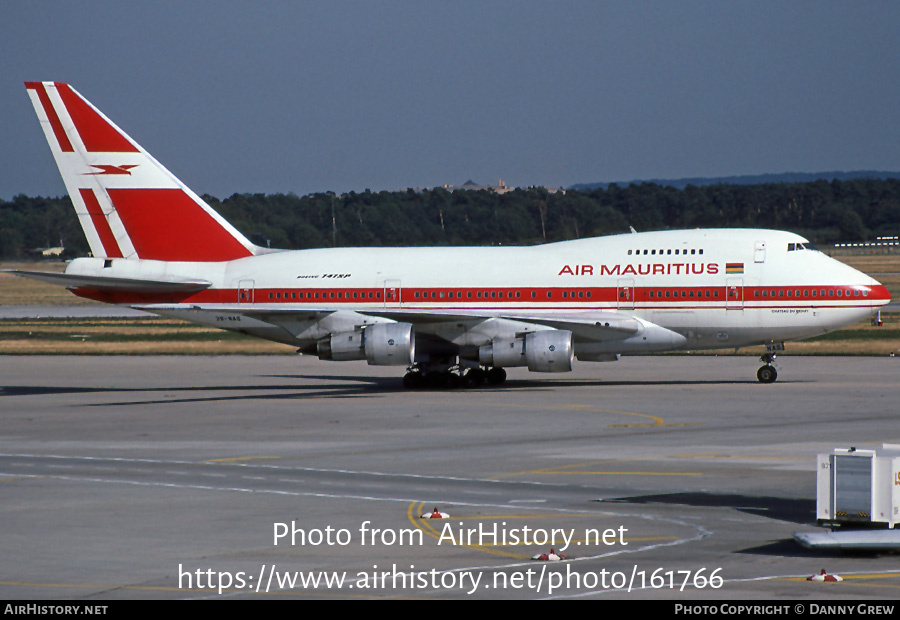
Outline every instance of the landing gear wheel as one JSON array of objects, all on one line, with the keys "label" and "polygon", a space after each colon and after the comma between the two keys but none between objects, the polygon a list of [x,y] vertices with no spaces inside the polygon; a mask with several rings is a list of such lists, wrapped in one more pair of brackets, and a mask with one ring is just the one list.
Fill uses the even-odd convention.
[{"label": "landing gear wheel", "polygon": [[406,389],[420,389],[423,385],[423,378],[421,372],[415,371],[409,371],[403,378],[403,384]]},{"label": "landing gear wheel", "polygon": [[466,371],[461,380],[464,388],[476,388],[482,386],[486,378],[486,373],[482,370],[478,368],[471,368]]},{"label": "landing gear wheel", "polygon": [[502,385],[506,381],[507,375],[506,371],[502,368],[495,367],[488,370],[486,374],[486,379],[489,385]]},{"label": "landing gear wheel", "polygon": [[429,389],[438,389],[443,388],[446,384],[446,373],[439,371],[430,371],[424,374],[424,386]]},{"label": "landing gear wheel", "polygon": [[772,365],[766,365],[759,368],[757,373],[757,377],[760,383],[771,383],[776,381],[777,377],[777,371]]}]

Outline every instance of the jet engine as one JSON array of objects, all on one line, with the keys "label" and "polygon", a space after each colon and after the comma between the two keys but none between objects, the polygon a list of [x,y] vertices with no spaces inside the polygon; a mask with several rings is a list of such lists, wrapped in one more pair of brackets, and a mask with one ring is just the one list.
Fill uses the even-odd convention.
[{"label": "jet engine", "polygon": [[502,367],[527,366],[531,372],[567,372],[573,370],[574,349],[572,332],[565,330],[545,330],[526,334],[520,338],[496,338],[490,344],[481,346],[478,352],[479,362],[485,366]]},{"label": "jet engine", "polygon": [[415,338],[412,324],[406,323],[377,323],[366,327],[365,332],[365,354],[369,365],[397,365],[408,366],[413,364],[415,360]]},{"label": "jet engine", "polygon": [[414,362],[415,352],[415,338],[412,323],[377,323],[360,330],[335,333],[317,342],[317,353],[320,359],[338,361],[359,360],[366,359],[369,365],[410,365]]}]

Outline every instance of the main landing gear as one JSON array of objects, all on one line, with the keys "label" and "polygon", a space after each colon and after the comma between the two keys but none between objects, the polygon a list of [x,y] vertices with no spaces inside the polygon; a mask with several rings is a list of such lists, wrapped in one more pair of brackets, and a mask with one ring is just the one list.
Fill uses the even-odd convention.
[{"label": "main landing gear", "polygon": [[772,365],[776,357],[776,351],[784,350],[784,343],[771,343],[766,345],[766,352],[759,358],[765,365],[759,368],[757,372],[757,377],[760,383],[772,383],[776,381],[777,377],[777,369]]},{"label": "main landing gear", "polygon": [[476,388],[486,384],[493,386],[502,385],[506,380],[507,374],[504,369],[495,367],[491,368],[471,367],[463,371],[458,366],[442,369],[433,369],[421,368],[417,365],[409,368],[403,379],[403,386],[408,389],[441,389]]}]

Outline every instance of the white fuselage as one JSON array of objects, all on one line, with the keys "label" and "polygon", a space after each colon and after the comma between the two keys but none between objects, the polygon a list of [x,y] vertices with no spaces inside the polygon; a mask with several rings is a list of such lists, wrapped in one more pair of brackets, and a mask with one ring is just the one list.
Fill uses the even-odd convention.
[{"label": "white fuselage", "polygon": [[[226,262],[202,263],[114,260],[103,269],[96,259],[80,259],[72,264],[70,272],[136,277],[192,277],[212,281],[210,289],[180,296],[121,295],[97,297],[300,346],[360,320],[358,316],[391,317],[430,315],[458,317],[460,326],[455,330],[444,320],[431,326],[420,318],[416,333],[433,333],[453,343],[476,345],[517,330],[516,320],[525,317],[581,316],[593,312],[616,313],[658,325],[684,337],[678,341],[662,341],[648,350],[724,348],[793,340],[821,334],[861,320],[890,300],[886,290],[877,281],[817,251],[805,248],[805,238],[781,231],[710,229],[654,232],[585,239],[525,247],[344,248],[275,252]],[[601,347],[575,340],[576,352],[611,353],[647,350],[618,341]],[[251,308],[256,315],[266,311],[295,318],[280,321],[281,329],[246,316]],[[305,312],[318,313],[304,320],[296,319]],[[485,317],[496,317],[488,328]]]}]

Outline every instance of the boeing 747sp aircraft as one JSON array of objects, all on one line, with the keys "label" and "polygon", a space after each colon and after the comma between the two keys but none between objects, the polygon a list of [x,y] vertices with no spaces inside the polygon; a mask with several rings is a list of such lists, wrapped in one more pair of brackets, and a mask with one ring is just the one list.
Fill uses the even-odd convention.
[{"label": "boeing 747sp aircraft", "polygon": [[71,261],[63,275],[20,270],[16,274],[66,286],[77,295],[284,343],[324,360],[366,360],[370,364],[406,367],[404,385],[441,387],[503,383],[508,367],[523,366],[534,372],[572,371],[574,361],[612,361],[622,354],[643,354],[667,351],[767,346],[757,376],[763,384],[775,381],[774,355],[789,341],[822,334],[859,321],[890,301],[888,291],[877,281],[814,250],[803,237],[784,231],[740,229],[662,231],[584,239],[527,247],[340,248],[284,251],[254,245],[68,84],[33,81],[25,84],[90,246],[92,256]]}]

